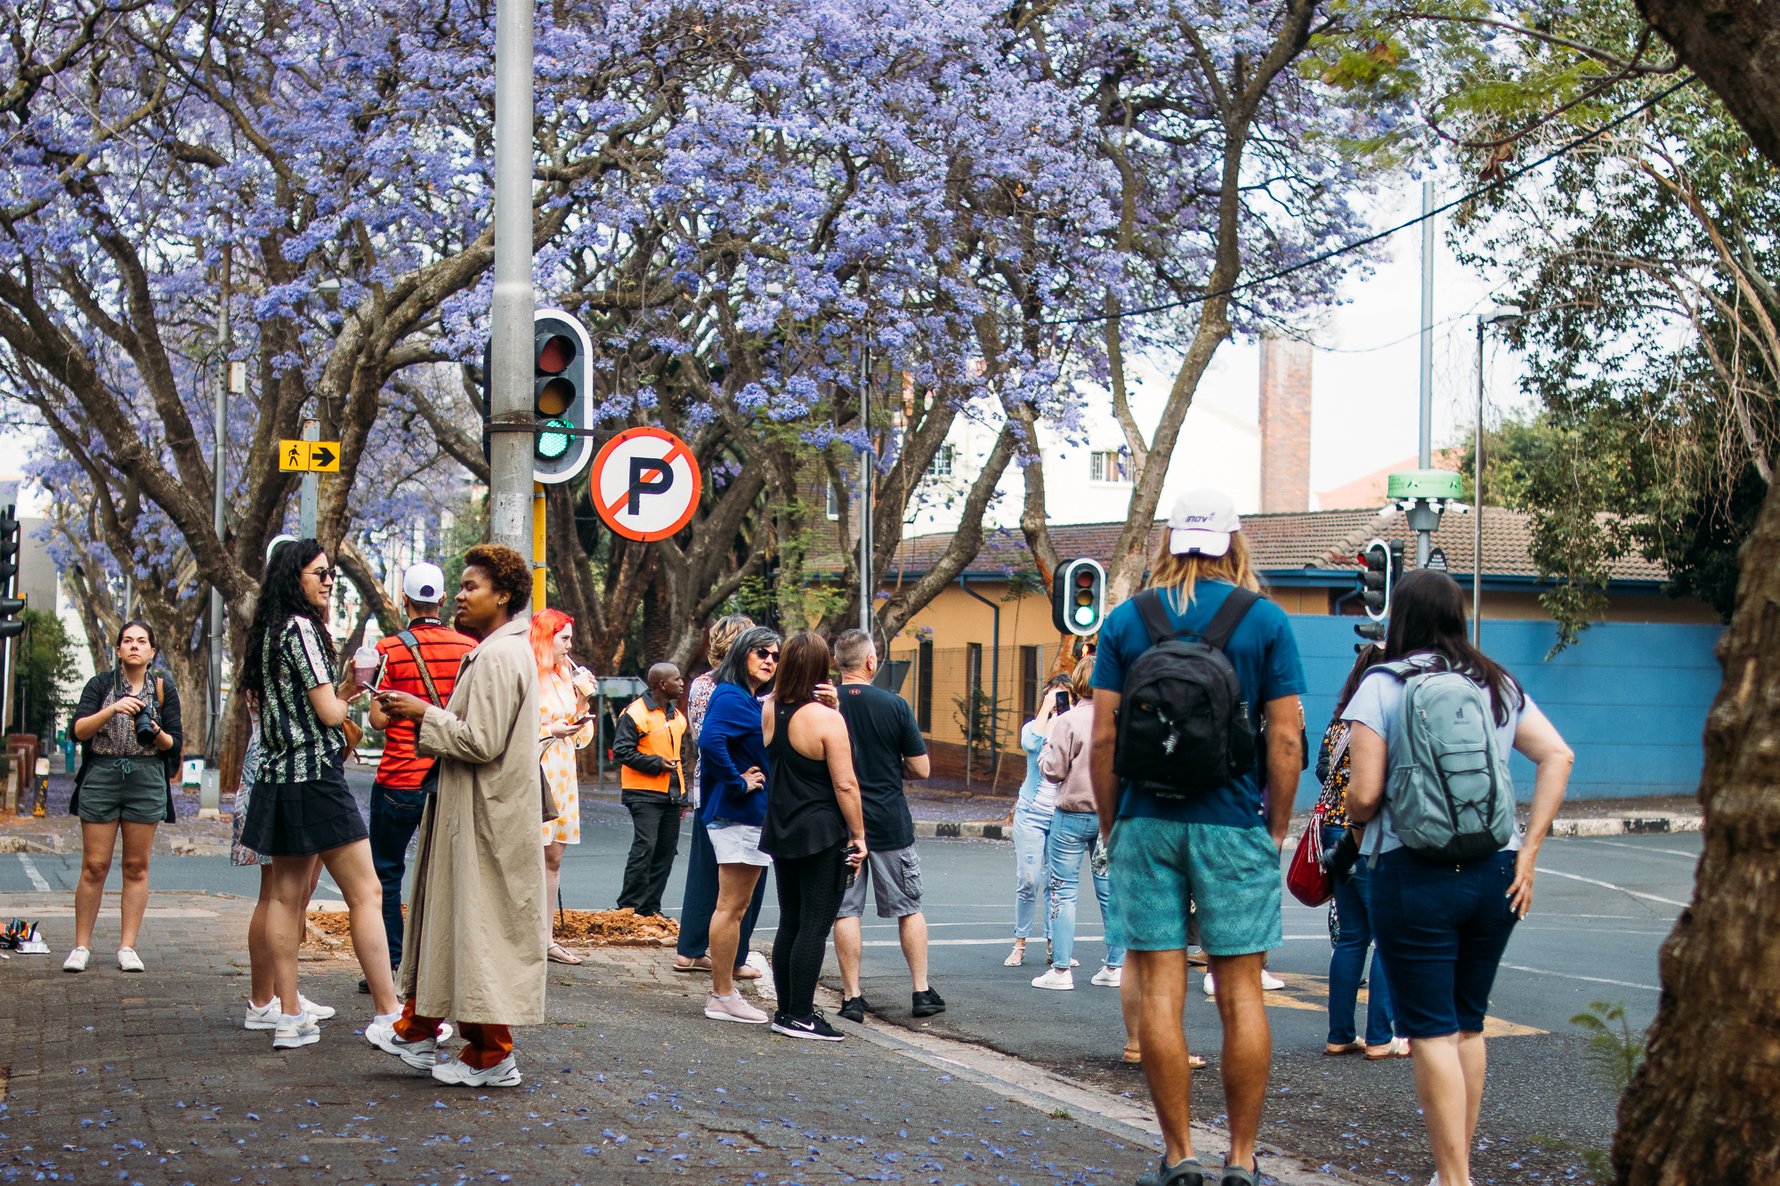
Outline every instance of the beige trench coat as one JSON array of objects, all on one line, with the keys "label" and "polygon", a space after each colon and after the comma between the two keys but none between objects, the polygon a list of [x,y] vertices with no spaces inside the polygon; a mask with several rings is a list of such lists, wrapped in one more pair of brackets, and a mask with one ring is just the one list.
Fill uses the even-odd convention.
[{"label": "beige trench coat", "polygon": [[540,788],[536,665],[528,639],[528,620],[518,619],[494,631],[464,657],[448,706],[428,706],[418,728],[417,751],[442,758],[438,788],[422,818],[397,985],[404,999],[413,997],[417,1015],[488,1024],[524,1025],[544,1022],[547,911],[542,847],[539,842]]}]

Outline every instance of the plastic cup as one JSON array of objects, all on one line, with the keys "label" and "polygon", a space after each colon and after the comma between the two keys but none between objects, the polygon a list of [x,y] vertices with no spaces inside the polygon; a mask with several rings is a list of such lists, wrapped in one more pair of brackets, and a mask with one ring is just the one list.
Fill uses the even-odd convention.
[{"label": "plastic cup", "polygon": [[354,652],[352,664],[355,681],[362,686],[368,686],[377,674],[380,658],[376,649],[367,645],[362,645]]}]

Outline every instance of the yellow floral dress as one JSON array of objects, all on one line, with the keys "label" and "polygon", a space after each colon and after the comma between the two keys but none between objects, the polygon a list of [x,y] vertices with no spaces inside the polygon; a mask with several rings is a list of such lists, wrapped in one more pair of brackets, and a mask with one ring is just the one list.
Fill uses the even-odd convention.
[{"label": "yellow floral dress", "polygon": [[580,843],[580,821],[575,751],[591,743],[596,735],[597,720],[590,720],[576,733],[566,738],[556,739],[551,736],[550,727],[559,722],[572,720],[579,715],[580,704],[567,677],[557,673],[547,673],[540,676],[538,699],[540,717],[541,767],[559,813],[555,819],[541,824],[541,843]]}]

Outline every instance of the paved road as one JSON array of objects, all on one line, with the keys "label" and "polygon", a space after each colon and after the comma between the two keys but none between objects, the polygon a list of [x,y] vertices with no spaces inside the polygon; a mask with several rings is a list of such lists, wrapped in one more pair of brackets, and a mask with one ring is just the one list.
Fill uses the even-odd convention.
[{"label": "paved road", "polygon": [[[1690,893],[1701,840],[1691,835],[1552,841],[1541,854],[1537,907],[1513,939],[1494,995],[1492,1061],[1476,1181],[1528,1181],[1536,1174],[1565,1176],[1585,1148],[1604,1148],[1612,1133],[1615,1099],[1585,1069],[1580,1036],[1569,1020],[1595,1000],[1623,1003],[1635,1028],[1648,1024],[1657,1003],[1656,951]],[[932,979],[953,1007],[924,1025],[936,1033],[981,1043],[1113,1091],[1143,1093],[1141,1073],[1116,1062],[1123,1039],[1115,991],[1088,986],[1087,979],[1104,950],[1097,910],[1090,896],[1081,904],[1078,989],[1067,993],[1034,991],[1026,982],[1040,970],[1037,951],[1024,969],[1002,968],[1011,916],[1011,848],[1003,842],[922,841],[931,933]],[[1328,941],[1324,915],[1287,900],[1284,943],[1269,964],[1289,985],[1268,997],[1277,1053],[1263,1135],[1280,1145],[1361,1173],[1416,1164],[1422,1144],[1408,1063],[1323,1059]],[[563,893],[570,907],[607,908],[616,894],[629,834],[627,817],[612,803],[590,802],[584,810],[583,841],[564,862]],[[865,992],[888,1020],[908,1023],[908,987],[892,923],[867,918]],[[150,877],[155,888],[251,894],[258,884],[251,871],[235,869],[222,857],[158,858]],[[0,890],[70,889],[79,869],[76,857],[0,855]],[[1215,1010],[1196,989],[1186,1014],[1191,1041],[1216,1064],[1219,1029]],[[1195,1114],[1208,1119],[1222,1112],[1216,1076],[1208,1073],[1194,1081]],[[768,942],[777,917],[770,892],[757,939]],[[678,872],[666,900],[678,904]]]}]

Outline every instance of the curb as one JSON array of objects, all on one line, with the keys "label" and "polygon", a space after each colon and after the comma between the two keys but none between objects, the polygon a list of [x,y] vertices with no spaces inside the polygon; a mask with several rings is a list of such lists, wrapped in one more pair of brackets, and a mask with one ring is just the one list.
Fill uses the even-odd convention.
[{"label": "curb", "polygon": [[[1665,813],[1639,816],[1571,819],[1560,819],[1554,822],[1550,835],[1554,838],[1578,838],[1695,833],[1703,830],[1702,815]],[[915,820],[913,829],[917,838],[960,838],[994,840],[1012,840],[1011,826],[998,822],[962,822]],[[1303,821],[1295,818],[1292,831],[1294,835],[1302,829]]]}]

